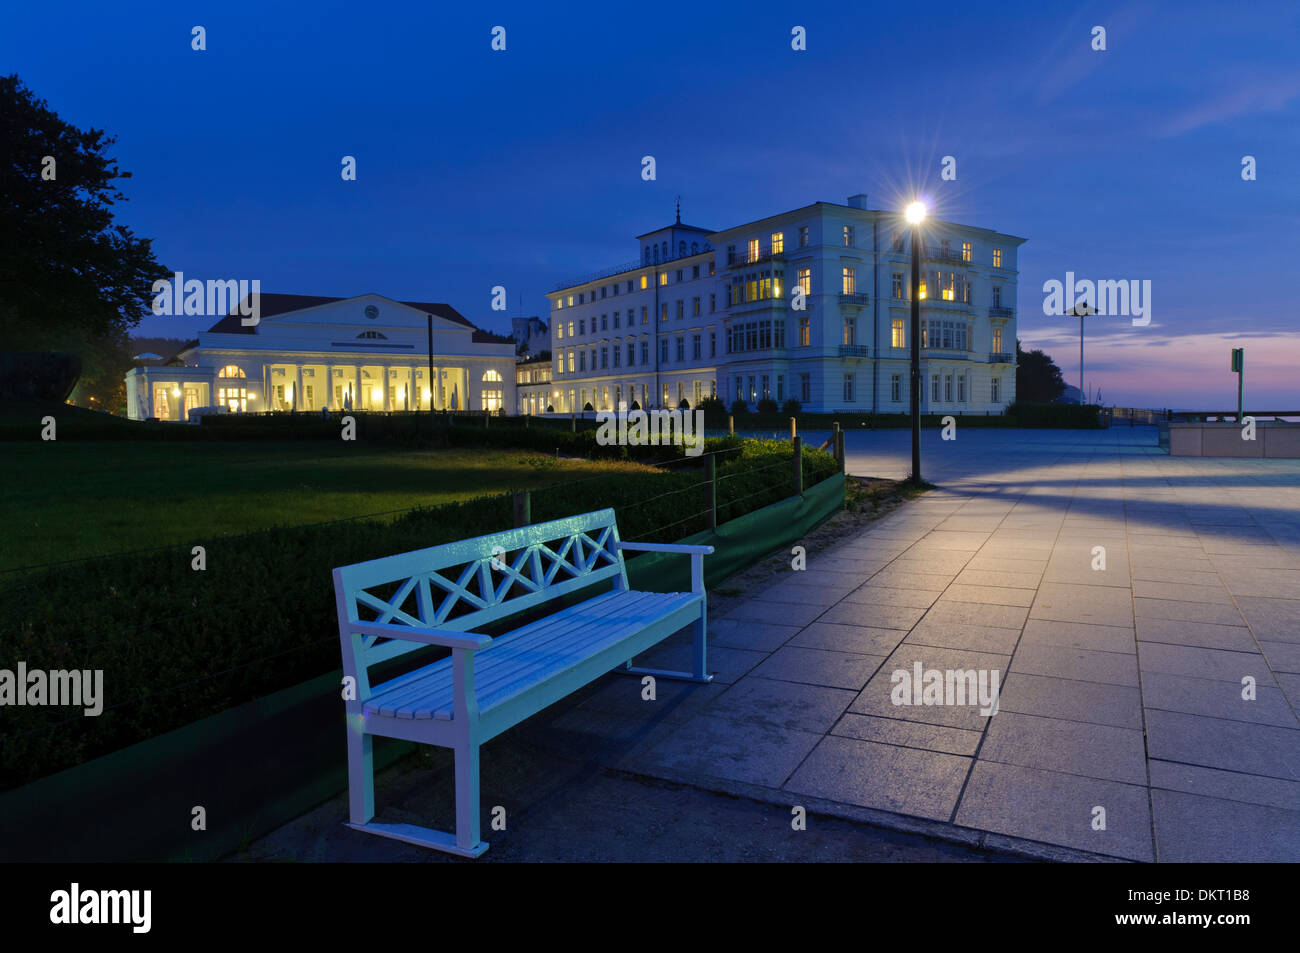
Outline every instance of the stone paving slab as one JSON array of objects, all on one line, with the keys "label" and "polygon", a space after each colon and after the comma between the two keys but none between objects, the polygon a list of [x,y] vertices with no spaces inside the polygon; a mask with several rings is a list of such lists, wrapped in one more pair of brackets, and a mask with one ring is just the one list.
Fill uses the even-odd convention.
[{"label": "stone paving slab", "polygon": [[[1168,457],[1156,447],[1154,429],[1111,431],[966,431],[961,441],[943,444],[923,434],[926,476],[939,486],[855,536],[809,556],[809,570],[772,583],[714,622],[709,661],[717,683],[661,690],[658,713],[640,735],[633,726],[642,703],[635,678],[617,698],[597,691],[585,700],[579,715],[615,719],[605,733],[632,745],[617,765],[626,770],[951,838],[1063,858],[1087,856],[1132,861],[1300,859],[1300,461]],[[896,690],[915,679],[916,662],[923,671],[999,673],[999,709],[989,717],[970,704],[897,704]],[[909,460],[906,434],[884,431],[846,435],[848,471],[901,479]],[[658,654],[677,668],[689,664],[689,637],[682,633]],[[1105,570],[1094,570],[1094,546],[1106,547]]]}]

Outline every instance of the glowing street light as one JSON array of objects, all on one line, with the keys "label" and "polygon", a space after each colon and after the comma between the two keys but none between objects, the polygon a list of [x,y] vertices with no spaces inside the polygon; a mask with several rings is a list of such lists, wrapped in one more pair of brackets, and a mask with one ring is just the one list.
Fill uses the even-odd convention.
[{"label": "glowing street light", "polygon": [[911,301],[910,381],[911,397],[912,463],[911,482],[915,485],[921,484],[920,455],[920,405],[922,381],[920,370],[920,298],[920,263],[923,252],[921,226],[927,215],[926,205],[918,200],[909,204],[905,211],[906,220],[912,224]]}]

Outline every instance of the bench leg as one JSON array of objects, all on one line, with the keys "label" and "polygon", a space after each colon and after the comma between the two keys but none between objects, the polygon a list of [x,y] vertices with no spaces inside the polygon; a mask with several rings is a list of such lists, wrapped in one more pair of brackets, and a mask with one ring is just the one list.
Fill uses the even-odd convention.
[{"label": "bench leg", "polygon": [[357,716],[348,720],[347,748],[350,820],[354,824],[364,825],[374,817],[373,749],[373,736],[365,732],[361,724],[361,717]]},{"label": "bench leg", "polygon": [[475,851],[480,845],[480,750],[477,744],[471,742],[455,748],[455,798],[456,820],[456,846],[466,852]]},{"label": "bench leg", "polygon": [[632,665],[630,660],[624,663],[622,667],[614,669],[617,673],[643,676],[647,675],[668,680],[685,681],[697,683],[711,683],[715,678],[707,672],[707,626],[706,617],[702,611],[701,617],[691,624],[693,636],[692,657],[692,672],[687,672],[646,668]]}]

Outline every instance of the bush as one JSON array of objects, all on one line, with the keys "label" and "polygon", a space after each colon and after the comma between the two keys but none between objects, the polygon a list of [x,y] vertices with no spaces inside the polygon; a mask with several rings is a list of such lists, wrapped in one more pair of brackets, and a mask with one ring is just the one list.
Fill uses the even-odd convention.
[{"label": "bush", "polygon": [[678,409],[682,409],[686,410],[690,409],[690,405],[688,400],[684,398],[679,401]]},{"label": "bush", "polygon": [[744,400],[735,400],[730,407],[730,413],[734,416],[742,416],[748,414],[749,410],[748,406]]},{"label": "bush", "polygon": [[778,406],[775,400],[766,397],[759,400],[757,404],[757,412],[761,414],[775,414],[778,410]]},{"label": "bush", "polygon": [[1016,419],[1019,426],[1027,428],[1093,429],[1101,429],[1102,423],[1099,405],[1087,404],[1083,405],[1028,402],[1017,402],[1007,409],[1008,414]]},{"label": "bush", "polygon": [[797,417],[801,411],[801,403],[796,399],[792,397],[786,400],[781,406],[781,411],[784,416],[793,416]]}]

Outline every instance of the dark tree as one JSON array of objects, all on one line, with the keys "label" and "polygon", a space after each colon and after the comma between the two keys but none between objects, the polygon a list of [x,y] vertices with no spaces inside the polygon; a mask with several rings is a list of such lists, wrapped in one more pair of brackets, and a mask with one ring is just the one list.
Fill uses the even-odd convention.
[{"label": "dark tree", "polygon": [[127,227],[114,223],[114,203],[127,200],[114,183],[129,177],[105,151],[117,140],[96,129],[81,130],[63,120],[21,83],[16,75],[0,78],[0,218],[0,351],[69,351],[82,357],[83,379],[73,397],[85,403],[93,390],[104,395],[91,405],[115,410],[118,396],[124,411],[125,399],[122,377],[130,362],[129,330],[136,325],[153,300],[152,282],[172,274],[155,259],[150,240],[136,237]]},{"label": "dark tree", "polygon": [[1016,375],[1016,400],[1027,402],[1051,402],[1060,397],[1066,387],[1061,370],[1048,355],[1038,348],[1025,353],[1022,349],[1018,339],[1016,345],[1017,368]]}]

